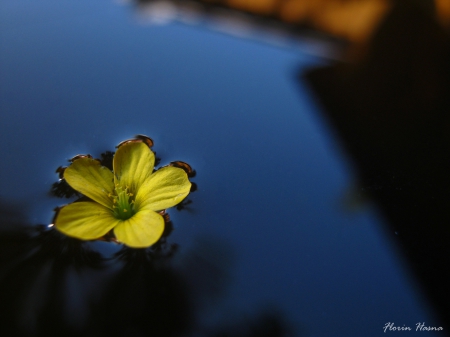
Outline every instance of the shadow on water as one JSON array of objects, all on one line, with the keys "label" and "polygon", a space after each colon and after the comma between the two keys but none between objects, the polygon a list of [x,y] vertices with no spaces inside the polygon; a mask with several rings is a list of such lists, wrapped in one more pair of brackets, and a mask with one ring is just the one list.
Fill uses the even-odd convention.
[{"label": "shadow on water", "polygon": [[[133,249],[106,242],[86,242],[64,236],[53,228],[45,225],[30,226],[26,224],[19,208],[0,202],[0,313],[0,336],[7,336],[221,336],[240,336],[244,337],[263,336],[278,337],[291,335],[282,315],[273,310],[256,310],[249,319],[241,322],[228,321],[226,316],[219,327],[201,327],[199,314],[206,305],[218,305],[226,287],[231,263],[230,253],[223,244],[210,239],[201,241],[189,252],[183,256],[180,264],[173,264],[173,258],[178,254],[178,245],[167,242],[172,227],[170,222],[165,225],[167,229],[159,242],[148,249]],[[105,254],[105,246],[117,248],[115,252]]]},{"label": "shadow on water", "polygon": [[425,12],[411,2],[398,2],[384,20],[368,46],[367,53],[358,60],[313,70],[306,75],[324,105],[327,115],[340,134],[345,146],[355,161],[361,176],[361,190],[367,192],[380,207],[389,221],[389,231],[400,246],[437,310],[443,323],[450,327],[450,300],[448,267],[450,263],[450,210],[449,206],[450,194],[450,131],[450,35],[431,14]]},{"label": "shadow on water", "polygon": [[[100,254],[89,249],[80,241],[63,236],[54,230],[48,230],[47,226],[41,225],[31,227],[24,224],[17,213],[5,219],[3,215],[5,207],[2,203],[1,208],[1,234],[0,241],[1,271],[0,286],[2,290],[0,295],[1,317],[2,322],[0,330],[4,336],[54,334],[67,328],[64,324],[64,301],[66,289],[66,277],[70,267],[80,273],[83,270],[94,270],[102,267],[103,260]],[[9,205],[6,209],[12,209]]]}]

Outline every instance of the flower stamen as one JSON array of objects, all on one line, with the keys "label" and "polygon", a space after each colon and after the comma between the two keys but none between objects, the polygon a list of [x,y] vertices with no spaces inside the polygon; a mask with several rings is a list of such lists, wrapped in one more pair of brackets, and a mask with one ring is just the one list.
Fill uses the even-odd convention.
[{"label": "flower stamen", "polygon": [[123,188],[118,184],[116,184],[114,193],[110,196],[113,198],[113,205],[114,215],[117,219],[124,220],[128,220],[131,216],[135,214],[134,205],[134,200],[131,198],[133,194],[128,192],[128,187]]}]

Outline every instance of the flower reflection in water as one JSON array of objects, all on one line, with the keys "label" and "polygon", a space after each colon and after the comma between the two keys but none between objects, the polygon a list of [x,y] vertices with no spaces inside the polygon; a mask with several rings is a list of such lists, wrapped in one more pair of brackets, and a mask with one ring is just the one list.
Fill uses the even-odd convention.
[{"label": "flower reflection in water", "polygon": [[28,226],[8,207],[0,204],[0,262],[1,266],[0,281],[0,336],[7,336],[175,336],[198,336],[279,337],[291,335],[280,313],[269,309],[255,312],[235,322],[224,317],[224,322],[218,326],[202,327],[199,317],[205,299],[213,298],[215,304],[220,303],[221,289],[228,278],[231,264],[223,260],[228,248],[210,238],[207,245],[200,242],[193,250],[184,254],[181,265],[174,263],[173,258],[178,255],[178,245],[167,243],[172,227],[170,221],[161,239],[153,246],[143,249],[135,249],[124,246],[112,256],[106,256],[102,251],[103,242],[88,242],[65,236],[55,229],[44,225]]}]

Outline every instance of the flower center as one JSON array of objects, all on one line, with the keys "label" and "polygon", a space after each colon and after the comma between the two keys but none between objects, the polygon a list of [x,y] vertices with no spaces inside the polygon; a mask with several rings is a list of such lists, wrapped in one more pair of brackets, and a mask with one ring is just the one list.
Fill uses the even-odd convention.
[{"label": "flower center", "polygon": [[128,187],[123,188],[118,183],[115,188],[115,195],[112,194],[110,195],[113,199],[113,204],[114,216],[119,219],[124,220],[128,219],[135,214],[134,205],[133,194],[128,192]]}]

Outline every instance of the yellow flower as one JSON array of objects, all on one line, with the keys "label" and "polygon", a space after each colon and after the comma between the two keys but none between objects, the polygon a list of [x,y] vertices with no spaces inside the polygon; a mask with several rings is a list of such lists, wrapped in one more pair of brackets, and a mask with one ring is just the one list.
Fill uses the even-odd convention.
[{"label": "yellow flower", "polygon": [[154,154],[144,142],[128,142],[119,147],[113,159],[113,172],[101,165],[97,160],[86,157],[75,160],[64,172],[64,177],[68,184],[76,190],[93,200],[76,202],[63,207],[59,212],[55,221],[55,227],[63,234],[85,240],[99,239],[113,229],[117,240],[131,247],[140,248],[147,247],[158,241],[164,231],[164,218],[157,212],[176,205],[184,199],[189,193],[191,184],[185,171],[175,167],[164,167],[153,173],[155,158]]}]

